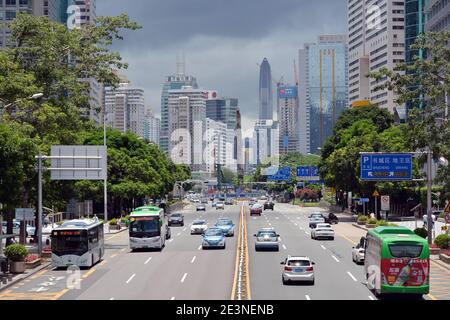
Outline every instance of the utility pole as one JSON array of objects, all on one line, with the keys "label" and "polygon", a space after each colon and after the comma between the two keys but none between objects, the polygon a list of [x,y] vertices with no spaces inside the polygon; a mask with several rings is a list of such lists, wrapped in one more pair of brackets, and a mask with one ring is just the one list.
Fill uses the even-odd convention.
[{"label": "utility pole", "polygon": [[[108,215],[107,196],[107,167],[104,179],[104,221],[107,222],[108,220]],[[104,145],[106,152],[105,150],[105,155],[107,158],[107,139],[106,120],[106,108],[104,105],[103,120],[104,140]]]},{"label": "utility pole", "polygon": [[38,253],[41,257],[42,253],[42,216],[43,212],[42,193],[42,175],[43,167],[42,163],[43,157],[41,153],[39,153],[38,160],[38,227],[37,231],[38,241]]}]

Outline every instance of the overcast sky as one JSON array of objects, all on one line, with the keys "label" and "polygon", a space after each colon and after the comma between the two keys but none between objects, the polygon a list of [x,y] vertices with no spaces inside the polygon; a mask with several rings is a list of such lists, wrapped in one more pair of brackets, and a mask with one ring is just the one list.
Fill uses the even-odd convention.
[{"label": "overcast sky", "polygon": [[160,114],[160,101],[162,85],[165,77],[176,72],[176,61],[177,53],[184,53],[186,58],[186,73],[196,77],[201,88],[218,90],[220,95],[239,99],[243,122],[244,135],[248,136],[258,115],[258,94],[259,72],[257,64],[267,57],[272,68],[273,78],[278,81],[283,75],[286,82],[294,83],[294,59],[298,60],[298,49],[302,48],[304,43],[314,42],[319,34],[346,34],[346,0],[154,0],[97,0],[97,15],[102,16],[118,15],[125,12],[143,27],[140,31],[126,32],[124,41],[118,42],[114,47],[130,65],[128,70],[124,71],[133,85],[144,88],[146,95],[146,104],[151,106],[156,114]]}]

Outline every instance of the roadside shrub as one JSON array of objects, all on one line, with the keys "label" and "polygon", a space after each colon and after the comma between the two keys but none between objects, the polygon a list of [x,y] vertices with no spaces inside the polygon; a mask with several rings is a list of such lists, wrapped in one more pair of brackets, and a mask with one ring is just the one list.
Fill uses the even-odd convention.
[{"label": "roadside shrub", "polygon": [[444,234],[443,234],[436,237],[434,243],[442,249],[449,249],[450,247],[450,235]]},{"label": "roadside shrub", "polygon": [[9,259],[13,261],[18,262],[24,261],[28,254],[28,250],[27,249],[24,245],[18,244],[13,244],[8,246],[5,250],[5,254]]},{"label": "roadside shrub", "polygon": [[377,219],[373,218],[370,218],[367,223],[368,224],[377,224]]},{"label": "roadside shrub", "polygon": [[384,220],[380,220],[376,222],[376,225],[379,226],[387,226],[389,225],[388,222],[387,222]]},{"label": "roadside shrub", "polygon": [[360,222],[366,222],[368,221],[368,217],[363,215],[359,215],[357,221]]},{"label": "roadside shrub", "polygon": [[117,225],[117,219],[114,218],[109,221],[109,225]]},{"label": "roadside shrub", "polygon": [[427,229],[423,228],[418,228],[414,230],[414,233],[419,236],[425,239],[427,238],[428,234],[428,233]]}]

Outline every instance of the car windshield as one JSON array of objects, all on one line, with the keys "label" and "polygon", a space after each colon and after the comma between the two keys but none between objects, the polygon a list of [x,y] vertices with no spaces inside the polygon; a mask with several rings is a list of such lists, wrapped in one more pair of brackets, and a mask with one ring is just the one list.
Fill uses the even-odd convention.
[{"label": "car windshield", "polygon": [[205,236],[222,236],[223,234],[223,232],[221,230],[217,229],[210,229],[206,231]]},{"label": "car windshield", "polygon": [[398,258],[416,258],[420,256],[423,248],[424,247],[420,244],[391,244],[389,245],[389,249],[390,251],[392,256]]},{"label": "car windshield", "polygon": [[232,221],[230,220],[218,220],[217,225],[221,226],[222,225],[231,225],[232,223]]},{"label": "car windshield", "polygon": [[258,237],[277,237],[276,233],[272,231],[260,231],[257,236]]},{"label": "car windshield", "polygon": [[205,221],[195,221],[194,220],[193,225],[204,225],[205,223]]},{"label": "car windshield", "polygon": [[310,266],[310,262],[307,260],[289,260],[288,262],[288,266],[299,267],[305,267]]}]

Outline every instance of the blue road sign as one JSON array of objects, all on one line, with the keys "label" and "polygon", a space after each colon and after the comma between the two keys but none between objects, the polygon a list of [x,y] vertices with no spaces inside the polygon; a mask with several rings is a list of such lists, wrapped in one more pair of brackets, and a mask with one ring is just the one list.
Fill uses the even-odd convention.
[{"label": "blue road sign", "polygon": [[314,166],[299,166],[301,167],[297,167],[297,177],[317,177],[319,176],[318,167]]},{"label": "blue road sign", "polygon": [[412,154],[402,153],[404,154],[361,154],[361,179],[371,181],[403,181],[412,180]]},{"label": "blue road sign", "polygon": [[361,198],[359,201],[361,202],[368,203],[369,202],[369,198]]},{"label": "blue road sign", "polygon": [[289,167],[285,167],[280,169],[279,170],[275,175],[272,175],[268,176],[268,180],[271,181],[290,181],[291,177],[291,168]]}]

